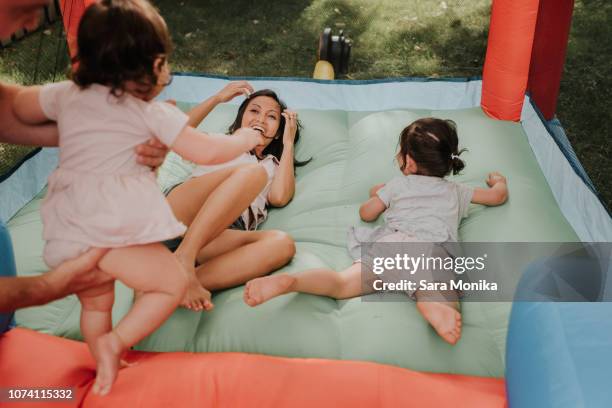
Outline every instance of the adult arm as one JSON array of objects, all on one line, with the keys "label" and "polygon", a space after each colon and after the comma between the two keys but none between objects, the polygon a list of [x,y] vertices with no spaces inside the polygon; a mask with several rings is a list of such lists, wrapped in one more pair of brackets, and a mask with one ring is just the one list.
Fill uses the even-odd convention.
[{"label": "adult arm", "polygon": [[246,81],[238,81],[230,83],[217,93],[196,106],[187,113],[189,117],[188,125],[196,128],[218,104],[227,102],[237,96],[242,95],[249,96],[253,91],[252,86]]},{"label": "adult arm", "polygon": [[270,190],[267,197],[269,204],[275,207],[282,207],[288,204],[293,197],[295,192],[294,146],[294,141],[297,128],[297,113],[287,110],[281,114],[285,117],[285,127],[283,137],[283,150],[279,164],[279,167],[276,172],[270,186]]},{"label": "adult arm", "polygon": [[96,268],[97,263],[106,253],[108,249],[95,248],[71,260],[65,262],[53,270],[42,275],[31,277],[6,277],[0,278],[0,312],[11,311],[20,308],[44,304],[90,287],[94,287],[112,280],[110,276]]},{"label": "adult arm", "polygon": [[58,134],[57,127],[54,123],[47,120],[38,124],[25,123],[17,117],[13,108],[16,99],[20,92],[29,89],[21,86],[8,85],[0,84],[0,142],[3,142],[22,145],[41,146],[57,146],[59,138]]}]

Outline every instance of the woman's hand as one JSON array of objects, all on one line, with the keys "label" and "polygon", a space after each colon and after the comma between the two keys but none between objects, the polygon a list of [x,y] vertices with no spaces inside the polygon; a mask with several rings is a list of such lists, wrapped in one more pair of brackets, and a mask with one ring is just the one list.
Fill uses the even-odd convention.
[{"label": "woman's hand", "polygon": [[288,109],[281,113],[285,120],[285,124],[283,136],[283,143],[285,146],[289,145],[293,145],[295,137],[297,130],[297,113]]},{"label": "woman's hand", "polygon": [[162,143],[156,138],[151,138],[148,142],[141,144],[136,147],[137,159],[137,163],[149,166],[152,170],[156,170],[164,161],[169,150],[167,146]]},{"label": "woman's hand", "polygon": [[234,81],[236,82],[231,82],[222,89],[216,94],[217,100],[221,103],[227,102],[231,100],[236,96],[243,95],[248,98],[254,90],[250,84],[246,81]]}]

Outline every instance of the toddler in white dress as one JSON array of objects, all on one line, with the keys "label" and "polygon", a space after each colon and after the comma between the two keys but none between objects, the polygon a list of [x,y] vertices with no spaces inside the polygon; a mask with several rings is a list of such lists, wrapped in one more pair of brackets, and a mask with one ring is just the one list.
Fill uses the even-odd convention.
[{"label": "toddler in white dress", "polygon": [[82,305],[81,331],[97,363],[97,374],[93,391],[103,395],[108,393],[117,375],[121,354],[162,324],[178,305],[186,289],[187,277],[177,259],[160,242],[183,234],[186,228],[176,218],[157,185],[154,173],[146,166],[137,163],[133,148],[155,136],[181,156],[200,164],[214,164],[230,160],[262,143],[263,139],[259,131],[240,128],[232,138],[204,134],[187,125],[188,117],[174,106],[153,100],[170,81],[167,59],[172,44],[165,23],[154,7],[144,0],[115,0],[95,3],[85,11],[78,30],[78,64],[72,80],[24,90],[15,99],[14,110],[23,122],[34,123],[56,121],[58,126],[60,155],[59,166],[49,178],[47,195],[41,209],[44,226],[43,236],[46,241],[43,259],[51,268],[94,247],[111,248],[98,264],[99,269],[141,293],[126,316],[113,329],[111,315],[114,298],[114,281],[77,294]]}]

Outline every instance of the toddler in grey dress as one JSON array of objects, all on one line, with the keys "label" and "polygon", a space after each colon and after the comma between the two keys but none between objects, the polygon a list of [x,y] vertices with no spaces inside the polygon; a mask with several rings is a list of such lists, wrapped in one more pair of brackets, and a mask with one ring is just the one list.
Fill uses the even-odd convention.
[{"label": "toddler in grey dress", "polygon": [[[361,205],[359,213],[362,221],[374,221],[383,213],[385,224],[374,228],[354,227],[349,228],[347,243],[349,252],[355,261],[349,268],[339,272],[326,268],[311,269],[292,274],[279,274],[250,280],[245,287],[244,301],[251,306],[255,306],[282,294],[293,292],[309,293],[343,299],[377,291],[381,284],[401,283],[401,277],[392,268],[382,274],[376,268],[376,260],[393,260],[401,253],[416,257],[435,259],[447,259],[453,256],[453,243],[458,241],[458,229],[461,219],[467,216],[470,202],[491,206],[504,204],[508,194],[506,179],[499,173],[490,173],[486,181],[488,188],[471,187],[444,179],[446,175],[459,173],[465,166],[459,157],[464,150],[459,150],[455,122],[434,118],[423,118],[412,123],[401,132],[399,140],[399,151],[396,156],[402,175],[370,189],[370,198]],[[461,317],[457,292],[453,290],[441,290],[443,284],[452,280],[454,273],[445,269],[437,270],[423,263],[412,271],[412,279],[416,282],[434,283],[401,290],[415,300],[417,309],[442,339],[454,345],[461,337]],[[377,281],[378,286],[371,284]]]}]

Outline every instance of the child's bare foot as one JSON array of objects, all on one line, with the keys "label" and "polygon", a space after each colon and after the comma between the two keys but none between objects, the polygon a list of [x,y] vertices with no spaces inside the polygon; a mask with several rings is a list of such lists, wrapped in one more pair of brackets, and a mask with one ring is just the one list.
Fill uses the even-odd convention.
[{"label": "child's bare foot", "polygon": [[280,274],[253,279],[247,282],[244,291],[244,302],[250,306],[256,306],[282,294],[286,293],[294,282],[295,278],[287,274]]},{"label": "child's bare foot", "polygon": [[180,304],[180,306],[191,310],[200,311],[204,310],[209,312],[214,306],[211,299],[211,293],[203,287],[196,277],[195,268],[195,262],[177,252],[175,252],[176,257],[183,267],[188,276],[188,285],[187,290]]},{"label": "child's bare foot", "polygon": [[122,369],[132,367],[136,365],[138,364],[135,362],[131,363],[126,360],[122,359],[120,359],[119,365],[119,369]]},{"label": "child's bare foot", "polygon": [[124,350],[124,346],[116,333],[110,332],[98,338],[92,346],[92,352],[97,364],[97,369],[95,382],[93,386],[93,393],[103,396],[109,393],[117,375],[120,365],[120,357]]},{"label": "child's bare foot", "polygon": [[457,311],[458,306],[458,302],[419,301],[415,304],[422,315],[445,341],[453,345],[458,341],[461,335],[461,314]]}]

